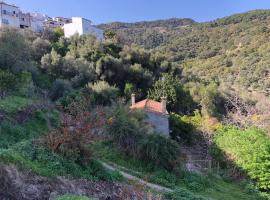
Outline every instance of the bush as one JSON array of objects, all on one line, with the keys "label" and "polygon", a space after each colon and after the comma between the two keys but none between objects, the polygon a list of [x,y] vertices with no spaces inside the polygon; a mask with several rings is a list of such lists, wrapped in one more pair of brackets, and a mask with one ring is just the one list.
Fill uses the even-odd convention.
[{"label": "bush", "polygon": [[184,121],[183,121],[181,116],[174,113],[171,113],[169,119],[170,128],[171,130],[170,135],[172,139],[177,141],[180,142],[184,141],[186,143],[190,144],[192,141],[193,135],[194,137],[195,128],[193,125]]},{"label": "bush", "polygon": [[106,81],[99,81],[93,84],[88,84],[88,87],[94,91],[96,98],[96,102],[97,102],[102,105],[107,105],[112,103],[112,101],[116,101],[119,95],[119,90],[118,88],[114,86],[110,86]]},{"label": "bush", "polygon": [[218,129],[216,134],[214,138],[215,147],[221,150],[217,150],[214,152],[219,152],[219,157],[222,152],[227,156],[235,163],[238,168],[243,170],[249,175],[251,179],[255,181],[260,189],[266,191],[270,192],[270,141],[265,132],[261,130],[253,128],[249,128],[244,130],[234,127],[228,126],[230,127],[223,127]]},{"label": "bush", "polygon": [[147,160],[152,162],[159,166],[161,166],[165,168],[165,169],[172,170],[176,165],[180,154],[180,150],[179,145],[175,143],[175,142],[160,135],[154,133],[150,135],[146,135],[142,141],[141,140],[139,150],[140,154],[140,158],[143,160]]},{"label": "bush", "polygon": [[7,92],[11,90],[16,87],[16,76],[9,72],[8,71],[0,70],[0,98],[4,96],[6,93]]},{"label": "bush", "polygon": [[49,94],[51,99],[55,101],[55,100],[59,99],[59,98],[64,96],[66,94],[71,91],[72,88],[70,82],[66,80],[58,79],[53,83],[53,84]]},{"label": "bush", "polygon": [[195,194],[185,189],[178,189],[173,192],[164,194],[166,195],[165,196],[165,197],[171,200],[209,200],[211,199],[205,198],[199,195],[195,195]]},{"label": "bush", "polygon": [[108,123],[107,131],[112,137],[113,141],[117,144],[118,148],[123,151],[127,154],[131,156],[145,161],[149,161],[166,169],[171,170],[174,168],[178,160],[178,156],[180,155],[180,151],[179,147],[176,143],[171,140],[161,136],[156,133],[150,132],[144,122],[144,118],[142,114],[135,112],[129,112],[126,108],[120,107],[114,112],[109,124]]}]

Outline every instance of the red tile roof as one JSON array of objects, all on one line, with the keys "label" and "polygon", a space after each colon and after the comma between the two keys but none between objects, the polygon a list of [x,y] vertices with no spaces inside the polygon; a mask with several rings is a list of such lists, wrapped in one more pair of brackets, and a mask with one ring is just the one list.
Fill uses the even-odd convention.
[{"label": "red tile roof", "polygon": [[[162,104],[159,102],[152,100],[148,99],[144,99],[146,100],[143,100],[130,107],[130,109],[144,109],[145,111],[158,113],[159,114],[165,114],[162,111]],[[167,114],[168,114],[167,110],[166,113]]]}]

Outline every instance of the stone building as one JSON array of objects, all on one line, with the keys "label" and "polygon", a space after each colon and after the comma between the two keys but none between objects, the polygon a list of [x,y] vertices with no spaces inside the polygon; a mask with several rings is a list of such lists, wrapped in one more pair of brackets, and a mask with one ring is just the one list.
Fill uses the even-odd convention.
[{"label": "stone building", "polygon": [[166,137],[169,137],[169,116],[168,112],[166,108],[166,101],[167,101],[165,97],[161,98],[161,102],[153,101],[155,100],[147,99],[143,100],[136,103],[135,96],[135,94],[132,94],[131,100],[132,104],[130,108],[132,110],[136,109],[140,109],[144,110],[147,116],[147,120],[150,125],[152,126],[155,131],[156,132]]}]

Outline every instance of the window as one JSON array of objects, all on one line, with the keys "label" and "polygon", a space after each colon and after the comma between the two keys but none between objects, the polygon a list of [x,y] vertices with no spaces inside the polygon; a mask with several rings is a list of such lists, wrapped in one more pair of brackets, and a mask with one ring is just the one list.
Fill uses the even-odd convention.
[{"label": "window", "polygon": [[2,19],[2,23],[8,25],[9,23],[10,22],[6,19]]},{"label": "window", "polygon": [[3,10],[3,14],[5,14],[6,16],[7,12],[6,10],[5,10]]},{"label": "window", "polygon": [[13,11],[14,16],[16,13],[16,11]]}]

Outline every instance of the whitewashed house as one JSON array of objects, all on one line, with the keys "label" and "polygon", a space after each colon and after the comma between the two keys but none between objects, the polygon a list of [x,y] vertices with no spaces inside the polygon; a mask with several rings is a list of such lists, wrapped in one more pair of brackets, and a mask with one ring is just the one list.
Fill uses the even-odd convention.
[{"label": "whitewashed house", "polygon": [[7,26],[15,27],[16,28],[20,28],[20,24],[19,13],[20,11],[18,7],[14,5],[8,4],[4,2],[0,2],[0,27]]},{"label": "whitewashed house", "polygon": [[97,28],[93,26],[91,21],[80,17],[72,17],[72,23],[68,23],[64,25],[64,29],[65,37],[70,37],[74,35],[75,34],[83,35],[86,34],[91,34],[95,35],[98,39],[102,40],[104,36],[103,35],[103,30]]},{"label": "whitewashed house", "polygon": [[31,28],[31,17],[30,13],[24,13],[20,11],[19,14],[19,20],[20,28]]}]

